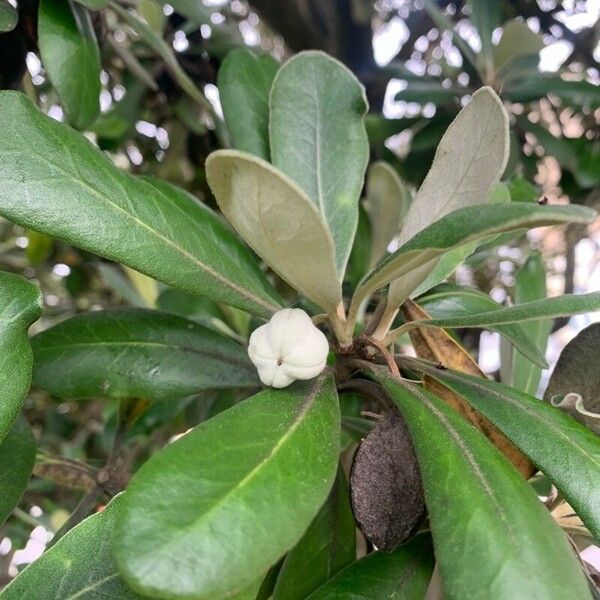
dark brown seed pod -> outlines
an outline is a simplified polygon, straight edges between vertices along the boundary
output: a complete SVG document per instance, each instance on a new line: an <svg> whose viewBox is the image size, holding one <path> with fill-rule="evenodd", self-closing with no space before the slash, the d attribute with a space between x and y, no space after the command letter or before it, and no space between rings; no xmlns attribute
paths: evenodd
<svg viewBox="0 0 600 600"><path fill-rule="evenodd" d="M366 537L377 549L390 553L413 534L425 513L424 497L420 473L413 447L407 428L401 415L397 409L391 409L362 442L355 454L350 476L351 498L353 512L361 530Z"/></svg>

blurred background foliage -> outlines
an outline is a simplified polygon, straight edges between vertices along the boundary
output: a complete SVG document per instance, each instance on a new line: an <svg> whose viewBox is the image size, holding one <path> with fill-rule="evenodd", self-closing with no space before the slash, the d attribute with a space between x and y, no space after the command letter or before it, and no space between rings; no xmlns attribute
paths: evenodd
<svg viewBox="0 0 600 600"><path fill-rule="evenodd" d="M22 90L45 112L80 129L121 167L133 173L163 178L185 188L214 207L204 176L204 160L211 151L230 144L219 102L216 74L230 49L248 47L282 61L302 49L322 49L345 63L365 85L370 106L367 122L372 160L385 159L413 190L425 177L443 132L475 89L489 84L502 96L511 117L511 156L503 177L513 202L568 202L600 207L600 91L599 1L503 0L489 2L452 0L176 0L41 0L0 0L0 88ZM17 566L33 559L86 496L86 483L110 455L118 405L103 401L59 402L33 389L25 409L43 448L23 504L0 531L0 585L14 575ZM36 331L78 312L118 306L156 307L181 314L245 340L251 325L247 314L169 289L142 275L41 235L0 220L0 267L36 281L44 291L45 317L36 324ZM536 230L528 238L496 240L479 248L455 274L456 282L478 287L502 303L515 298L515 278L535 250L543 255L549 295L586 290L598 280L598 224L587 229L577 225L553 231ZM128 433L131 464L176 434L240 400L236 393L229 391L151 405ZM499 372L498 349L477 330L462 331L463 342L479 356L485 371ZM348 276L350 287L369 261L370 225L363 210ZM556 321L549 348L555 353L584 323L580 321L570 333L564 321ZM345 410L348 424L359 415L361 403L348 394ZM67 47L56 48L57 39L68 40Z"/></svg>

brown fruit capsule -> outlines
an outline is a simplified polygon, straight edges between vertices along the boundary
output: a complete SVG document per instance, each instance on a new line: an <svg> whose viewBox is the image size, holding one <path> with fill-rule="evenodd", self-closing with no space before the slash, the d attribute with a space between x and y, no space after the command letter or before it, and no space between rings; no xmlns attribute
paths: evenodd
<svg viewBox="0 0 600 600"><path fill-rule="evenodd" d="M422 519L425 513L424 497L420 473L413 447L407 428L401 415L397 409L391 409L361 443L354 457L350 478L351 498L353 512L361 530L368 540L379 550L390 552L411 536Z"/></svg>

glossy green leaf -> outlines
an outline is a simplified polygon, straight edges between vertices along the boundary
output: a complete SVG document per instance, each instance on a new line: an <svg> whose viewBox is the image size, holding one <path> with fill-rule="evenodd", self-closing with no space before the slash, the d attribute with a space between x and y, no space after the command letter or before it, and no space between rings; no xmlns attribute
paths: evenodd
<svg viewBox="0 0 600 600"><path fill-rule="evenodd" d="M19 414L30 387L33 359L27 333L30 325L40 317L42 312L42 296L37 287L21 277L10 273L0 272L0 443L11 429Z"/></svg>
<svg viewBox="0 0 600 600"><path fill-rule="evenodd" d="M231 150L222 150L211 153L206 162L206 173L208 182L222 211L250 246L284 279L309 299L329 312L335 311L341 300L341 286L335 269L333 241L318 210L301 189L287 177L268 163L249 154Z"/></svg>
<svg viewBox="0 0 600 600"><path fill-rule="evenodd" d="M591 598L584 575L566 537L534 492L507 460L478 430L436 396L411 383L401 383L382 372L379 379L406 418L421 470L430 522L445 598L449 600L464 600L468 598L492 598L496 600L539 597L548 600L563 600L570 597L585 599Z"/></svg>
<svg viewBox="0 0 600 600"><path fill-rule="evenodd" d="M476 313L502 309L502 305L496 302L486 294L470 288L450 285L442 285L423 297L419 298L418 304L434 319L441 319L459 316L466 316ZM514 344L521 354L515 361L527 362L531 361L543 368L548 368L544 356L544 349L539 348L530 331L525 329L525 325L512 323L492 328ZM523 356L527 357L529 361L523 361Z"/></svg>
<svg viewBox="0 0 600 600"><path fill-rule="evenodd" d="M478 240L493 235L528 228L572 222L590 223L596 215L595 211L579 206L543 206L520 203L489 204L458 209L437 221L422 231L386 258L364 278L356 295L364 295L381 287L393 280L407 276L411 277L411 272L431 263L448 251L462 246L474 240Z"/></svg>
<svg viewBox="0 0 600 600"><path fill-rule="evenodd" d="M600 536L600 488L597 484L600 479L600 438L571 417L541 400L499 383L448 370L441 370L429 365L422 370L461 396L495 425L549 477L595 536Z"/></svg>
<svg viewBox="0 0 600 600"><path fill-rule="evenodd" d="M13 30L16 26L18 22L18 14L16 9L6 0L0 0L0 32L9 32Z"/></svg>
<svg viewBox="0 0 600 600"><path fill-rule="evenodd" d="M509 151L509 138L508 117L501 101L491 88L485 87L476 92L469 103L450 124L438 146L432 166L409 209L400 234L399 245L404 244L428 226L457 209L481 204L487 201L493 184L497 182L505 168ZM437 258L429 263L423 263L418 270L392 283L388 296L388 306L399 306L422 282L436 265Z"/></svg>
<svg viewBox="0 0 600 600"><path fill-rule="evenodd" d="M334 479L338 460L340 415L332 377L326 375L308 382L296 382L284 390L268 389L203 423L153 456L134 476L127 490L119 516L114 548L122 574L135 589L156 596L202 599L223 598L247 586L298 542L326 499Z"/></svg>
<svg viewBox="0 0 600 600"><path fill-rule="evenodd" d="M218 78L219 95L226 123L235 147L240 150L248 152L268 161L270 157L269 146L269 94L272 82L278 67L277 61L268 55L259 56L246 49L233 49L227 56L219 69Z"/></svg>
<svg viewBox="0 0 600 600"><path fill-rule="evenodd" d="M279 308L275 292L257 266L253 256L215 214L184 191L169 185L137 179L117 169L112 162L82 136L39 112L24 95L14 92L1 92L0 97L0 129L4 132L0 139L0 214L10 220L129 266L167 284L232 305L262 316L268 316Z"/></svg>
<svg viewBox="0 0 600 600"><path fill-rule="evenodd" d="M415 600L424 598L432 574L434 561L431 539L427 534L422 534L390 553L374 552L351 564L315 592L309 596L307 600Z"/></svg>
<svg viewBox="0 0 600 600"><path fill-rule="evenodd" d="M545 298L547 294L546 281L546 272L542 256L538 251L531 254L527 261L517 272L515 277L514 302L520 304ZM513 353L512 360L511 378L509 384L513 387L528 394L535 395L541 378L541 367ZM545 352L552 325L552 320L536 320L520 324L521 328L534 342L541 353Z"/></svg>
<svg viewBox="0 0 600 600"><path fill-rule="evenodd" d="M506 324L549 319L600 310L600 292L580 294L581 295L567 294L557 297L548 298L494 310L453 317L410 322L410 327L432 326L449 328L492 327Z"/></svg>
<svg viewBox="0 0 600 600"><path fill-rule="evenodd" d="M367 175L365 208L368 215L372 233L370 267L371 269L386 253L387 247L394 237L400 231L402 223L410 204L410 193L394 169L388 164L383 161L378 161L369 166Z"/></svg>
<svg viewBox="0 0 600 600"><path fill-rule="evenodd" d="M100 76L100 53L89 13L80 4L63 0L41 0L38 15L38 39L42 62L50 80L57 92L65 110L68 121L77 129L84 129L90 125L100 113L100 104L99 99L101 87Z"/></svg>
<svg viewBox="0 0 600 600"><path fill-rule="evenodd" d="M31 338L34 357L33 383L60 398L141 398L153 400L164 400L191 395L204 389L259 386L256 370L248 358L245 348L228 338L195 322L172 314L142 309L120 309L85 313L66 320Z"/></svg>
<svg viewBox="0 0 600 600"><path fill-rule="evenodd" d="M70 531L39 558L31 564L8 585L0 595L1 600L21 600L28 598L39 600L86 600L101 599L136 600L144 598L128 589L119 576L111 551L111 544L117 513L121 506L123 496L118 496L101 512L86 519Z"/></svg>
<svg viewBox="0 0 600 600"><path fill-rule="evenodd" d="M0 491L0 526L3 524L18 503L26 487L33 468L36 452L36 444L30 425L23 419L18 419L0 444Z"/></svg>
<svg viewBox="0 0 600 600"><path fill-rule="evenodd" d="M576 335L563 349L549 381L544 398L556 406L566 410L578 420L600 435L600 397L598 393L600 376L597 359L600 351L600 324L594 322Z"/></svg>
<svg viewBox="0 0 600 600"><path fill-rule="evenodd" d="M347 481L340 467L336 479L327 500L300 541L287 555L280 570L273 594L273 600L303 600L356 558L356 527L351 507Z"/></svg>
<svg viewBox="0 0 600 600"><path fill-rule="evenodd" d="M525 21L519 20L513 20L504 24L502 36L498 44L494 50L494 61L497 70L510 60L518 56L529 55L537 53L544 47L544 43L540 35L531 30Z"/></svg>
<svg viewBox="0 0 600 600"><path fill-rule="evenodd" d="M367 105L365 91L352 72L336 60L321 52L309 51L299 53L283 65L274 78L270 98L270 121L269 128L272 163L299 185L321 213L333 237L335 248L335 262L339 279L343 276L354 238L358 219L358 203L369 155L369 147L364 122Z"/></svg>

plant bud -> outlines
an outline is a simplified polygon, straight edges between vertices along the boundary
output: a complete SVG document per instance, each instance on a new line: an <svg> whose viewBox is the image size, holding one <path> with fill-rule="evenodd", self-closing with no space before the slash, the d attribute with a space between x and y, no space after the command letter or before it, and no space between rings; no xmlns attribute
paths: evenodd
<svg viewBox="0 0 600 600"><path fill-rule="evenodd" d="M284 309L275 313L268 323L256 329L250 336L248 351L249 357L256 367L261 381L266 385L278 388L286 387L297 379L304 380L312 379L321 373L325 367L329 348L327 337L313 324L309 315L301 309Z"/></svg>

